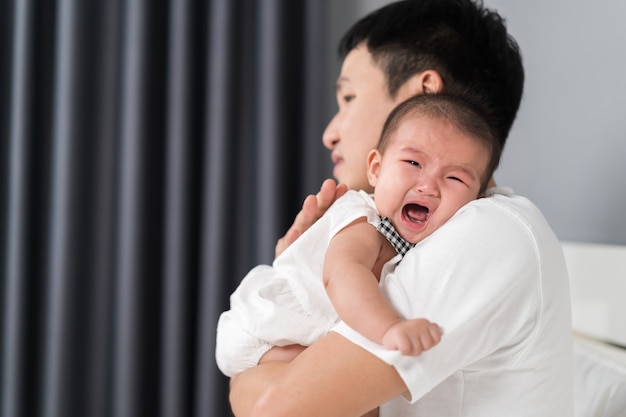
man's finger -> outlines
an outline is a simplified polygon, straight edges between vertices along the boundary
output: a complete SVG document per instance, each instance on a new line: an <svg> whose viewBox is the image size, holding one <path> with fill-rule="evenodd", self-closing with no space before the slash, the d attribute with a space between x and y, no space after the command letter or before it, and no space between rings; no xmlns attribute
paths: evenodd
<svg viewBox="0 0 626 417"><path fill-rule="evenodd" d="M331 179L328 179L323 182L319 192L318 192L316 196L317 200L317 211L322 213L326 211L329 206L335 201L336 197L336 189L337 187L335 181Z"/></svg>
<svg viewBox="0 0 626 417"><path fill-rule="evenodd" d="M335 194L334 198L335 200L339 198L345 194L348 190L348 186L345 184L340 184L336 186L335 190Z"/></svg>

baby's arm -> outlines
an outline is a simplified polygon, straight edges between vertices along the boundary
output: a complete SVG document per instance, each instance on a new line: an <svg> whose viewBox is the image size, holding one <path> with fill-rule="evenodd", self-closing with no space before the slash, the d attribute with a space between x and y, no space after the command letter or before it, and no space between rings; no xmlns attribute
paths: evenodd
<svg viewBox="0 0 626 417"><path fill-rule="evenodd" d="M438 326L424 319L404 320L388 302L380 290L373 268L378 268L389 259L379 259L383 245L387 244L384 238L364 217L349 225L334 236L326 253L324 268L324 284L329 297L339 316L350 326L366 337L389 348L401 350L403 354L418 355L438 342L440 335Z"/></svg>
<svg viewBox="0 0 626 417"><path fill-rule="evenodd" d="M409 355L416 356L438 344L441 338L442 333L441 329L438 325L423 318L403 320L395 324L387 331L383 337L382 345L386 348L392 350L398 350L404 355Z"/></svg>

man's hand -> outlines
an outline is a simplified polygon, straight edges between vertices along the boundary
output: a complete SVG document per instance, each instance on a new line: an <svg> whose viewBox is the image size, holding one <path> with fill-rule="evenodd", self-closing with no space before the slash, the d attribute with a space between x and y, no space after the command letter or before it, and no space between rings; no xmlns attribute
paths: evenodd
<svg viewBox="0 0 626 417"><path fill-rule="evenodd" d="M379 415L379 408L376 408L363 415L362 417L378 417Z"/></svg>
<svg viewBox="0 0 626 417"><path fill-rule="evenodd" d="M319 192L315 195L310 195L305 198L302 208L296 217L292 225L284 236L279 239L275 247L275 257L279 255L320 218L327 210L334 201L346 193L348 187L344 184L337 185L333 179L328 179L323 182Z"/></svg>

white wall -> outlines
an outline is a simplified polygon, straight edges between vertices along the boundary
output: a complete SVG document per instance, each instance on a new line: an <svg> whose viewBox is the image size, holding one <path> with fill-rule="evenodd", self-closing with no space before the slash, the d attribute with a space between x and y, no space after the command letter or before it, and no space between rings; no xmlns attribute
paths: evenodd
<svg viewBox="0 0 626 417"><path fill-rule="evenodd" d="M626 244L626 87L626 2L619 0L486 0L485 4L499 11L507 20L509 31L517 40L521 48L526 70L526 84L521 109L506 147L501 165L496 175L499 184L513 187L517 193L527 196L537 204L562 240L604 243ZM339 36L359 17L389 1L381 0L343 0L339 2L329 1L332 31L329 35L331 62L336 62L334 53ZM336 109L331 97L329 115ZM331 69L334 78L339 73L337 66Z"/></svg>

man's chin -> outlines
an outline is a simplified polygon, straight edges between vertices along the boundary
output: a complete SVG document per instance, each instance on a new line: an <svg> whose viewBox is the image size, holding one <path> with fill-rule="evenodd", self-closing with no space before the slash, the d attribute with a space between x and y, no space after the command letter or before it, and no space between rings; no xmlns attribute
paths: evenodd
<svg viewBox="0 0 626 417"><path fill-rule="evenodd" d="M368 184L358 183L342 182L338 179L339 183L347 184L348 189L367 192L368 194L372 194L374 191L373 187L372 187Z"/></svg>
<svg viewBox="0 0 626 417"><path fill-rule="evenodd" d="M337 183L338 184L345 184L349 189L354 190L361 190L365 191L369 193L373 193L374 189L369 183L366 178L356 179L342 174L342 165L336 165L333 172L333 176Z"/></svg>

